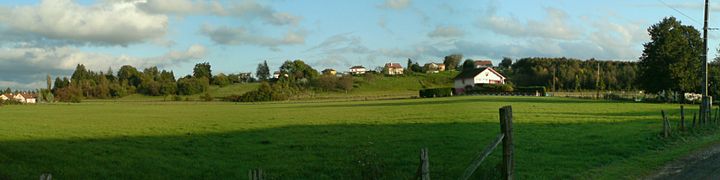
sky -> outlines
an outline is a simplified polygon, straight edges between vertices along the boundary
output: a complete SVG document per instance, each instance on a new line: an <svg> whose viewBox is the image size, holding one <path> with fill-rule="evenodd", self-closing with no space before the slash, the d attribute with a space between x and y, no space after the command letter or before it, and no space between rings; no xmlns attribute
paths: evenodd
<svg viewBox="0 0 720 180"><path fill-rule="evenodd" d="M131 65L140 69L154 66L173 71L177 78L191 73L195 63L210 62L213 74L222 73L254 72L258 64L266 59L272 71L288 60L303 60L319 71L330 67L341 72L356 64L372 69L389 62L406 63L408 58L420 63L441 62L444 56L456 53L463 54L466 59L488 59L498 63L504 56L516 59L526 57L564 57L586 59L637 61L642 53L642 44L648 42L647 28L666 17L674 16L684 24L702 29L703 0L505 0L340 0L231 0L225 1L173 0L0 0L0 88L33 89L44 87L47 74L53 77L70 76L77 64L82 64L94 71L116 70L123 65ZM720 12L720 3L711 3L710 27L720 27ZM709 35L710 58L717 56L719 33L711 31Z"/></svg>

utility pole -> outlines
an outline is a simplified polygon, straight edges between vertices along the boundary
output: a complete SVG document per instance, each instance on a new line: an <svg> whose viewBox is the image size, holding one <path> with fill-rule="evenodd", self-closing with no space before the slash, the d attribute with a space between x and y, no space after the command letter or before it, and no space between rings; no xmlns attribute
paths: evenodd
<svg viewBox="0 0 720 180"><path fill-rule="evenodd" d="M708 94L708 71L707 58L707 54L708 48L707 50L708 35L707 37L708 29L708 23L709 9L708 5L710 0L705 0L704 19L703 36L702 69L702 92L701 90L702 96L702 102L700 106L701 113L700 118L701 122L707 121L709 114L710 108L709 110L710 104Z"/></svg>

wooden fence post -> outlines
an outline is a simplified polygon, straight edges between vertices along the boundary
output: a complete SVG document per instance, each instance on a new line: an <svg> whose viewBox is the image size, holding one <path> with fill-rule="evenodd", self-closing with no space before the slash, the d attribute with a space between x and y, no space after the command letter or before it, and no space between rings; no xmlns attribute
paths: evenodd
<svg viewBox="0 0 720 180"><path fill-rule="evenodd" d="M684 108L681 104L680 109L680 116L681 114L680 121L680 130L683 131L685 130L685 120L684 122L685 116L684 112Z"/></svg>
<svg viewBox="0 0 720 180"><path fill-rule="evenodd" d="M420 160L420 164L416 173L416 178L414 179L426 180L430 180L429 171L429 157L427 148L422 148L420 152L420 157L419 155Z"/></svg>
<svg viewBox="0 0 720 180"><path fill-rule="evenodd" d="M667 120L666 115L664 110L661 110L662 119L663 123L663 137L667 138L669 135L668 128L669 130L669 124Z"/></svg>
<svg viewBox="0 0 720 180"><path fill-rule="evenodd" d="M249 179L252 180L262 180L264 179L262 170L260 169L251 169L249 173Z"/></svg>
<svg viewBox="0 0 720 180"><path fill-rule="evenodd" d="M698 114L694 113L693 114L692 128L696 128L696 115Z"/></svg>
<svg viewBox="0 0 720 180"><path fill-rule="evenodd" d="M509 180L513 179L514 173L513 145L512 136L513 138L512 131L512 106L505 106L500 109L500 117L501 131L504 135L503 142L503 159L502 170L501 174L503 179Z"/></svg>

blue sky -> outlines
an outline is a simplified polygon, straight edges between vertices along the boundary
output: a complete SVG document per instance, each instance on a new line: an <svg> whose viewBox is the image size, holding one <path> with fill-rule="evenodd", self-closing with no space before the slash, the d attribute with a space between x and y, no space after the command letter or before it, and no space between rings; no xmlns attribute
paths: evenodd
<svg viewBox="0 0 720 180"><path fill-rule="evenodd" d="M199 62L210 62L214 73L254 72L258 63L266 59L273 70L286 60L302 59L318 70L329 68L345 71L351 66L359 64L372 69L387 62L405 62L409 58L422 63L442 61L442 57L454 53L460 53L471 59L491 59L497 63L502 57L569 57L573 58L636 61L642 52L642 44L649 40L645 29L668 16L674 16L686 24L702 28L702 1L656 0L633 1L611 0L515 0L511 1L481 0L424 1L418 0L348 0L338 1L316 0L246 0L224 1L169 0L81 0L10 1L4 0L0 2L0 88L9 87L23 89L43 88L45 75L68 76L79 62L94 70L118 69L122 65L129 64L140 68L155 66L174 71L177 77L191 73L192 66ZM710 32L710 57L715 57L718 46L718 32ZM710 21L711 27L720 27L714 18L720 11L720 4L714 3Z"/></svg>

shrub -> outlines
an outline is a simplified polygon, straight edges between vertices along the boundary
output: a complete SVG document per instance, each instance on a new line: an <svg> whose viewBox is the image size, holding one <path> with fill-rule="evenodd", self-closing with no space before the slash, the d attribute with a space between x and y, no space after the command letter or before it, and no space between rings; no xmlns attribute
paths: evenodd
<svg viewBox="0 0 720 180"><path fill-rule="evenodd" d="M205 101L213 101L213 97L208 93L205 93L201 98Z"/></svg>
<svg viewBox="0 0 720 180"><path fill-rule="evenodd" d="M526 87L518 87L516 91L518 92L531 93L536 93L536 92L540 94L545 94L546 92L546 90L544 86L530 86Z"/></svg>
<svg viewBox="0 0 720 180"><path fill-rule="evenodd" d="M430 88L428 89L421 89L419 92L419 96L424 98L441 97L448 97L453 95L454 88Z"/></svg>

